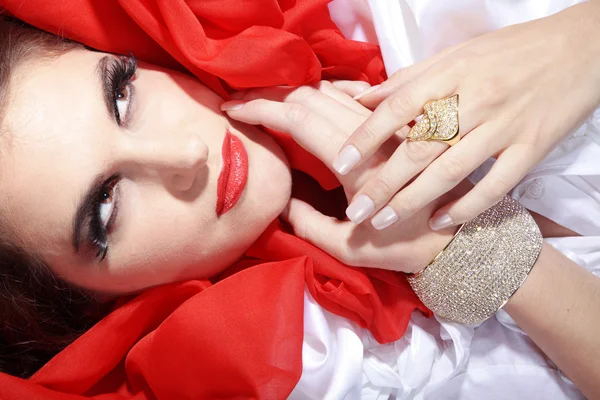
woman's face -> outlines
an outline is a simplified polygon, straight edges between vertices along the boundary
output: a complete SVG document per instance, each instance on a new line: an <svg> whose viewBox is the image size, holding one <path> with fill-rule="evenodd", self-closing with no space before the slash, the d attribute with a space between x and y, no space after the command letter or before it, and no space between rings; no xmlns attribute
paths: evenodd
<svg viewBox="0 0 600 400"><path fill-rule="evenodd" d="M140 65L129 83L135 65L116 56L75 49L51 61L32 62L18 68L11 82L11 92L3 123L1 174L3 219L13 228L25 247L41 255L54 271L74 284L100 292L116 294L133 292L148 287L178 280L208 277L221 271L242 255L284 207L290 195L291 179L283 153L268 136L252 127L235 123L220 113L219 106L223 100L192 77L147 65ZM244 182L244 149L247 154L247 178ZM220 215L216 212L218 196L221 200ZM229 154L224 164L222 154Z"/></svg>

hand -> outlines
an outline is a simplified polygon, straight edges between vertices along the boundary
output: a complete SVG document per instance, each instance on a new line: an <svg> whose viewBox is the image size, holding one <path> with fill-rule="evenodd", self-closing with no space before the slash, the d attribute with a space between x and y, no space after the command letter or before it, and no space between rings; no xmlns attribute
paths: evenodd
<svg viewBox="0 0 600 400"><path fill-rule="evenodd" d="M245 123L260 125L282 132L289 132L296 142L327 165L331 164L339 147L358 126L372 113L350 97L352 85L346 82L323 82L316 88L306 86L295 89L285 88L269 88L246 92L240 100L224 103L221 108L232 118ZM321 214L308 204L296 199L291 200L284 217L289 221L297 235L321 248L348 265L383 268L413 273L424 268L446 245L454 233L454 228L434 233L426 223L440 201L453 199L461 193L456 190L424 208L403 223L384 233L373 229L370 225L358 226L349 221L341 221ZM398 140L392 139L375 151L372 157L348 175L336 174L345 189L348 199L385 165L391 152L398 146ZM336 87L343 87L346 92L339 91Z"/></svg>
<svg viewBox="0 0 600 400"><path fill-rule="evenodd" d="M421 63L399 71L377 89L363 95L358 101L370 108L377 107L367 121L356 130L340 149L350 148L350 158L338 157L334 163L343 173L368 160L391 135L420 115L426 102L459 94L459 117L461 141L451 148L443 142L404 141L383 168L358 191L348 214L354 222L360 223L373 215L372 224L382 229L396 221L403 221L455 186L490 157L498 158L489 174L463 197L440 208L430 221L431 229L441 229L469 221L498 201L512 188L600 103L600 42L596 39L600 33L600 2L589 2L573 7L551 17L505 28L457 46ZM382 209L391 216L381 225L377 212ZM359 212L358 198L369 212Z"/></svg>

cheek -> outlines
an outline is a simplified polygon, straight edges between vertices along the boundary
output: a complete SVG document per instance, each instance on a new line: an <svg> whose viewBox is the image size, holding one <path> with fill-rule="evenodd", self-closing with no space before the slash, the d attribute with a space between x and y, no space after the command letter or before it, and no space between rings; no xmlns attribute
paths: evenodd
<svg viewBox="0 0 600 400"><path fill-rule="evenodd" d="M213 202L207 201L212 197L203 195L193 202L186 202L175 199L159 187L140 187L127 191L131 200L127 205L127 211L123 210L123 215L120 234L115 236L117 251L111 253L111 268L116 278L124 280L135 280L138 289L179 280L207 278L221 271L242 255L248 242L243 236L249 232L239 232L216 218Z"/></svg>

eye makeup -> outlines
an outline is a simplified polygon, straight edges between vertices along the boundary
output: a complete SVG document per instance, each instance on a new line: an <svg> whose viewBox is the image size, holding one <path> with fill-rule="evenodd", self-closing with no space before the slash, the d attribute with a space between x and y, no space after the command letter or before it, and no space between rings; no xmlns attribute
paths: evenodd
<svg viewBox="0 0 600 400"><path fill-rule="evenodd" d="M107 256L109 247L108 236L118 213L119 197L119 183L121 179L120 174L113 174L107 179L100 175L93 182L77 209L73 225L73 246L76 253L77 253L83 240L95 250L96 259L100 262ZM129 121L135 94L133 83L137 69L137 63L134 56L105 56L99 62L98 67L104 100L110 115L120 127L126 128Z"/></svg>
<svg viewBox="0 0 600 400"><path fill-rule="evenodd" d="M87 230L88 234L88 240L96 250L96 257L100 262L105 258L108 252L108 234L118 213L119 187L120 176L114 175L105 181L97 193L97 197L95 201L89 217L89 225ZM110 213L103 213L103 206L110 205Z"/></svg>
<svg viewBox="0 0 600 400"><path fill-rule="evenodd" d="M127 126L127 124L134 99L134 89L132 84L137 70L137 63L133 55L127 56L121 56L117 58L111 56L107 56L102 68L102 76L104 84L104 92L105 100L113 117L119 126ZM125 103L125 107L120 107L121 103Z"/></svg>

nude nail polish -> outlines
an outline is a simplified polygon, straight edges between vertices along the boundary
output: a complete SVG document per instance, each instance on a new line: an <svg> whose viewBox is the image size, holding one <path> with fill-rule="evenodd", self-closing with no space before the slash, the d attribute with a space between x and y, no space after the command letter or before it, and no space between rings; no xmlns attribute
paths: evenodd
<svg viewBox="0 0 600 400"><path fill-rule="evenodd" d="M358 224L362 222L373 212L374 208L374 203L366 194L361 194L354 199L346 210L346 215L353 223Z"/></svg>
<svg viewBox="0 0 600 400"><path fill-rule="evenodd" d="M228 101L221 104L220 109L223 111L233 111L241 109L245 103L246 102L238 100L234 100L232 101Z"/></svg>
<svg viewBox="0 0 600 400"><path fill-rule="evenodd" d="M454 223L450 216L448 214L444 214L444 215L430 219L429 224L430 228L435 231L441 230L449 227L453 225L454 225Z"/></svg>
<svg viewBox="0 0 600 400"><path fill-rule="evenodd" d="M386 206L378 213L372 218L371 222L374 228L378 230L382 230L388 227L397 221L398 221L398 216L390 206Z"/></svg>
<svg viewBox="0 0 600 400"><path fill-rule="evenodd" d="M377 90L380 86L381 85L376 85L369 88L364 91L353 97L354 100L357 100L364 96Z"/></svg>
<svg viewBox="0 0 600 400"><path fill-rule="evenodd" d="M361 160L361 156L357 149L352 145L348 145L340 152L334 161L333 164L334 169L341 175L345 175Z"/></svg>

